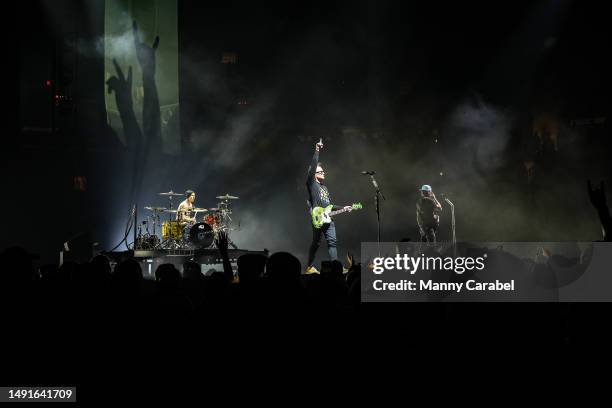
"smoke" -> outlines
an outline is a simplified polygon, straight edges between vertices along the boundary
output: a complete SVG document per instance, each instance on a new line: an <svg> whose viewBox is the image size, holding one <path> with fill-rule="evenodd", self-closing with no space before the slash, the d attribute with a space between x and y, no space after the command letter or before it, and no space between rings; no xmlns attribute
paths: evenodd
<svg viewBox="0 0 612 408"><path fill-rule="evenodd" d="M105 37L99 37L95 42L95 50L102 56L107 55L113 58L124 58L128 56L132 56L134 53L134 36L131 29L118 34L103 36Z"/></svg>
<svg viewBox="0 0 612 408"><path fill-rule="evenodd" d="M361 242L376 241L377 219L372 181L359 173L363 170L375 170L378 183L387 199L381 202L382 240L396 241L402 238L419 239L415 216L415 205L421 184L431 184L437 194L445 193L455 204L458 240L489 240L536 239L558 232L557 220L538 219L522 179L513 174L518 170L512 152L514 135L522 130L515 109L490 103L484 95L473 94L456 102L429 83L411 89L403 111L393 112L399 120L384 120L394 116L383 110L393 103L372 103L372 76L369 63L358 43L351 48L328 27L317 26L302 33L286 46L278 45L271 51L265 42L251 52L271 55L266 68L260 70L254 80L241 65L231 67L220 64L219 48L207 45L181 51L181 73L189 102L181 107L186 150L180 158L154 163L148 171L142 201L150 205L165 205L158 192L191 188L197 192L197 206L209 208L217 205L216 196L227 193L240 196L232 205L235 230L230 237L241 248L291 251L304 262L312 234L306 206L305 175L316 141L323 137L325 146L321 156L333 202L340 205L362 202L364 210L342 215L335 218L341 258L348 252L359 253ZM131 46L131 34L127 31L108 40L107 47L119 53ZM439 240L450 240L450 207L443 201L444 210L439 233ZM386 102L391 99L388 90L376 89L375 100ZM325 259L326 245L322 241L318 259ZM250 103L245 106L237 105L242 96ZM248 78L240 81L241 74L232 75L232 68ZM548 210L550 217L562 215Z"/></svg>
<svg viewBox="0 0 612 408"><path fill-rule="evenodd" d="M254 108L234 115L229 118L226 128L220 131L207 128L194 129L190 131L191 148L198 152L206 148L207 155L214 159L215 165L227 171L240 169L253 153L253 146L261 131L265 121L269 120L270 112L274 105L274 97L263 96L259 98Z"/></svg>
<svg viewBox="0 0 612 408"><path fill-rule="evenodd" d="M301 226L295 222L306 212L278 211L283 208L290 209L294 207L293 201L284 197L273 201L268 200L256 205L257 210L249 209L242 210L235 220L234 225L239 225L236 230L232 232L232 239L239 247L257 250L269 249L270 253L289 250L305 262L307 246L301 240L304 235L309 236L309 226L305 223Z"/></svg>
<svg viewBox="0 0 612 408"><path fill-rule="evenodd" d="M476 200L471 194L489 188L490 176L503 169L507 162L504 154L510 140L515 118L507 110L491 105L478 96L460 101L445 119L434 114L445 106L426 89L411 92L411 104L418 107L418 111L406 112L401 123L384 122L385 113L368 99L368 93L344 96L336 84L322 82L322 78L343 78L345 69L355 69L349 62L345 67L339 57L351 53L329 28L319 26L302 36L301 42L277 57L284 64L268 76L275 79L262 85L265 89L245 111L229 110L220 127L214 125L214 117L220 113L208 106L190 114L207 117L189 130L191 145L211 167L220 194L226 191L241 197L235 213L241 220L241 229L236 231L234 240L241 247L257 249L288 250L305 259L311 236L310 223L306 208L305 174L316 142L323 137L325 145L321 157L334 203L344 205L360 202L365 206L363 210L339 216L335 220L338 233L341 258L348 252L359 253L361 242L377 240L377 226L373 187L370 178L360 175L361 170L375 170L378 183L388 200L381 201L382 239L394 241L404 238L419 239L414 210L420 184L432 184L437 192L448 192L458 207L460 238L476 238L490 223L480 222L481 215L490 213L490 204ZM232 86L215 65L182 55L190 87L201 93L205 100L232 101ZM450 216L447 205L440 234L442 240L450 238ZM509 207L505 211L513 226L520 210ZM322 241L318 259L325 258L326 248ZM438 128L441 143L433 144L433 135ZM303 73L314 65L318 71L312 76ZM369 81L366 70L364 81ZM474 214L479 222L474 224Z"/></svg>
<svg viewBox="0 0 612 408"><path fill-rule="evenodd" d="M180 55L182 155L151 158L143 171L143 188L137 200L140 221L146 213L144 206L169 206L168 200L159 192L196 190L198 207L216 207L218 195L229 193L241 197L233 203L235 225L241 224L231 237L243 249L289 250L304 259L312 235L306 207L305 175L316 142L322 137L326 145L321 155L334 203L343 205L361 201L365 209L335 217L341 258L347 251L358 252L361 241L375 241L377 228L373 186L369 178L360 174L362 170L377 170L376 178L387 199L381 202L382 239L392 241L407 237L418 240L414 209L420 184L431 184L440 199L443 192L455 203L458 240L596 239L601 236L596 212L591 207L583 185L586 178L601 179L601 166L589 165L588 153L602 145L592 135L560 126L559 149L551 163L535 162L533 185L527 183L514 139L517 134L530 138L530 129L522 128L518 116L526 111L526 106L505 106L492 102L492 91L454 100L463 91L461 81L478 75L481 62L487 63L488 54L471 61L467 47L449 54L449 46L430 40L438 29L425 36L429 24L416 13L397 13L396 28L383 17L359 11L359 5L329 11L343 17L323 21L321 16L280 17L265 10L242 19L240 9L196 7L194 2L181 17ZM123 234L130 202L131 157L117 157L101 150L99 168L88 174L97 212L89 204L71 200L65 204L88 210L88 219L99 219L100 227L113 230L105 249L110 249ZM77 50L86 57L116 57L125 73L132 64L136 89L139 78L137 61L133 57L132 15L122 13L120 25L103 37L78 39ZM546 76L551 70L538 65L539 59L522 58L525 44L521 42L489 72L493 82L530 85L529 68L537 68ZM46 195L54 196L58 178L76 174L69 167L75 153L66 152L47 167L63 171L32 174L28 180L37 180ZM563 54L564 36L546 32L544 46ZM450 239L450 207L445 202L439 234L441 241ZM239 58L236 67L219 63L223 51L237 52ZM583 88L583 80L568 73L569 82L559 88ZM273 32L266 27L266 18L282 21L282 30ZM389 27L387 37L369 27L368 21ZM62 10L52 2L44 2L52 17ZM91 95L81 94L81 116ZM510 100L500 88L494 100ZM237 106L237 97L246 97L250 105ZM80 59L79 69L93 65L90 60ZM472 56L486 53L485 47L473 48ZM465 56L460 67L453 64L456 56ZM323 241L318 256L323 259L327 249ZM486 30L475 28L474 41ZM116 75L114 67L108 65L107 74ZM160 70L158 84L166 85ZM59 15L52 20L60 23L66 19ZM408 84L402 94L399 82ZM168 43L161 32L162 48ZM451 79L453 90L444 89ZM6 190L21 189L17 184Z"/></svg>
<svg viewBox="0 0 612 408"><path fill-rule="evenodd" d="M94 37L86 38L79 38L78 42L67 44L82 56L90 58L105 58L103 57L115 58L119 60L130 58L134 55L134 37L132 27L133 18L129 12L116 10L113 16L113 24L112 33L107 26L105 34Z"/></svg>
<svg viewBox="0 0 612 408"><path fill-rule="evenodd" d="M507 110L497 108L485 102L479 94L459 104L451 115L447 131L447 135L460 141L459 147L473 152L473 166L470 170L477 174L490 174L507 164L507 158L506 151L514 124L514 118Z"/></svg>

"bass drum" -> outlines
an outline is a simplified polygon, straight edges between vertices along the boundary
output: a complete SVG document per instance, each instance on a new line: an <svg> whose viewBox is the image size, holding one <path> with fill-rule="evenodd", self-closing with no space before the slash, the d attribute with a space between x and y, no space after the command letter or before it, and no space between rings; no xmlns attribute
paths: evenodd
<svg viewBox="0 0 612 408"><path fill-rule="evenodd" d="M189 233L189 240L193 246L199 249L202 249L211 247L214 241L214 235L212 227L208 224L204 222L200 222L192 226Z"/></svg>

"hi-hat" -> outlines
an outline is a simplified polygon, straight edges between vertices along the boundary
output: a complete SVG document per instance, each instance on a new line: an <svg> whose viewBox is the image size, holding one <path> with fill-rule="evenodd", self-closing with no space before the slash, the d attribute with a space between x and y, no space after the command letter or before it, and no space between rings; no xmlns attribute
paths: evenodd
<svg viewBox="0 0 612 408"><path fill-rule="evenodd" d="M143 207L147 210L157 212L163 212L168 209L164 207Z"/></svg>
<svg viewBox="0 0 612 408"><path fill-rule="evenodd" d="M224 196L219 196L215 197L218 199L225 200L232 200L239 199L239 197L227 194Z"/></svg>
<svg viewBox="0 0 612 408"><path fill-rule="evenodd" d="M208 212L209 210L205 208L194 208L190 210L187 211L200 212Z"/></svg>
<svg viewBox="0 0 612 408"><path fill-rule="evenodd" d="M182 196L185 194L177 193L176 193L171 190L169 192L159 193L159 195L168 196Z"/></svg>

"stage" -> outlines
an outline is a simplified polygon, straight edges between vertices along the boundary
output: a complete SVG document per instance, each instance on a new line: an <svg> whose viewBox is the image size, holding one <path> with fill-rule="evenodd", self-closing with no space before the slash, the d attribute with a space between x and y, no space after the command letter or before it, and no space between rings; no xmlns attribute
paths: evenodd
<svg viewBox="0 0 612 408"><path fill-rule="evenodd" d="M222 259L218 249L212 249L199 249L195 250L179 249L167 249L126 251L100 252L101 255L105 255L110 259L112 264L116 264L128 259L133 259L140 263L145 278L153 279L155 271L159 265L167 263L173 264L180 271L184 270L182 266L185 262L192 261L200 265L203 274L208 274L213 270L223 272ZM241 249L228 249L229 258L233 269L236 270L236 263L238 258L245 254L259 254L269 256L268 250L256 251Z"/></svg>

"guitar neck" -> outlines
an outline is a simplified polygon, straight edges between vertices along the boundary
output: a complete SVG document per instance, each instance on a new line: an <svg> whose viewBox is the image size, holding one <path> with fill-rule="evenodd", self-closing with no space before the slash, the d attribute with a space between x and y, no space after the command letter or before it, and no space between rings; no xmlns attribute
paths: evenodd
<svg viewBox="0 0 612 408"><path fill-rule="evenodd" d="M349 209L342 209L330 212L330 214L331 216L345 212L349 211L347 210Z"/></svg>

